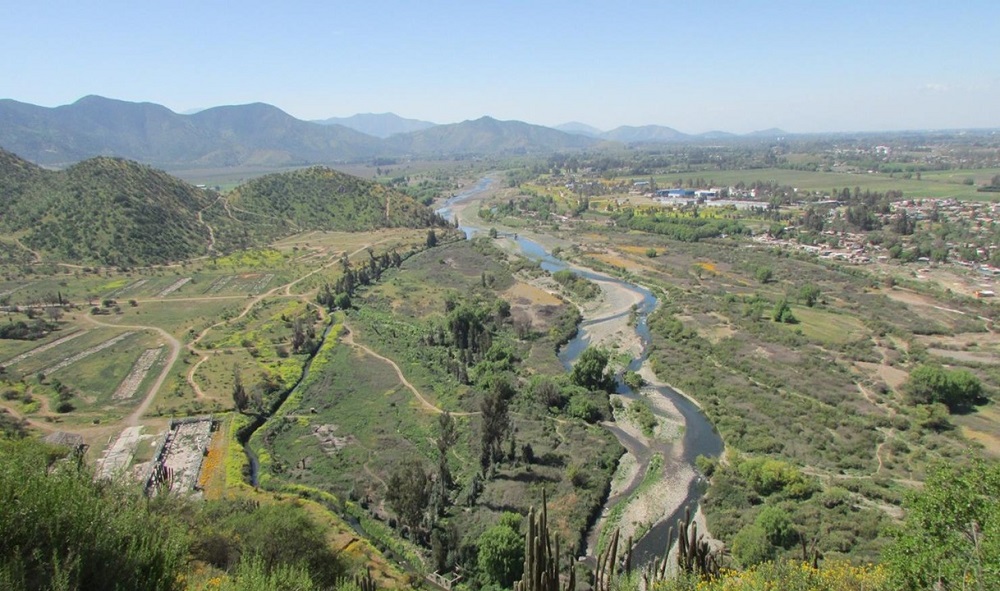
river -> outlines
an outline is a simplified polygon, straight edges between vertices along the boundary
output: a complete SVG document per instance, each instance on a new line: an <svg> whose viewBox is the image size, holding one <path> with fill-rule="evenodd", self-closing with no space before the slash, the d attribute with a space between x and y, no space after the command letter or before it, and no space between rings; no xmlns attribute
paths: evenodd
<svg viewBox="0 0 1000 591"><path fill-rule="evenodd" d="M723 452L723 443L716 430L694 402L664 384L652 388L660 395L668 398L684 418L684 432L680 441L665 443L654 450L664 454L664 474L677 467L674 462L683 462L693 467L698 455L717 457ZM637 371L648 359L651 338L647 318L659 303L656 297L648 288L601 273L572 266L555 257L540 244L520 234L514 234L514 240L522 254L527 258L538 261L543 269L550 272L568 269L590 280L609 283L633 293L640 302L637 306L637 320L634 326L642 345L642 354L630 363L628 370ZM699 478L689 482L684 500L673 513L655 524L635 543L633 551L633 564L642 565L663 555L666 548L668 529L684 516L685 509L690 508L693 513L703 492L703 485ZM612 317L587 318L581 325L578 335L561 349L559 357L567 371L590 342L588 326L611 319ZM487 192L495 181L486 176L470 188L448 199L437 212L450 220L456 216L455 206L478 197ZM633 450L641 445L621 429L609 424L609 429L626 449ZM459 226L469 238L481 232L482 228L467 224L469 220L459 219ZM632 485L607 502L614 503L627 498L641 481L641 477L634 480ZM618 393L630 397L636 395L618 379ZM588 536L589 553L593 551L597 531ZM675 445L681 445L681 454L671 453Z"/></svg>

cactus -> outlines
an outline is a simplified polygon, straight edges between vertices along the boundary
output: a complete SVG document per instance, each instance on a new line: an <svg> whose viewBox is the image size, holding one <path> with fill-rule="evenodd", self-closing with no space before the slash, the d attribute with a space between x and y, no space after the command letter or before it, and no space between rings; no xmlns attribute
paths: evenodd
<svg viewBox="0 0 1000 591"><path fill-rule="evenodd" d="M617 528L612 535L609 545L597 558L597 567L594 573L594 591L609 591L612 583L615 579L615 571L619 564L618 556L619 538L619 531ZM631 575L632 539L630 536L625 544L622 562L624 576Z"/></svg>
<svg viewBox="0 0 1000 591"><path fill-rule="evenodd" d="M343 577L338 579L336 587L339 588L342 586L353 584L358 591L376 591L377 587L375 581L371 575L371 571L369 567L364 575L357 575L350 579Z"/></svg>
<svg viewBox="0 0 1000 591"><path fill-rule="evenodd" d="M565 587L560 588L559 557L559 540L557 535L550 539L547 523L547 500L543 489L543 499L541 512L537 515L533 507L528 513L528 525L525 540L525 558L522 579L515 583L514 591L572 591L575 587L575 574L572 557L567 561L568 573Z"/></svg>
<svg viewBox="0 0 1000 591"><path fill-rule="evenodd" d="M716 554L697 532L697 524L692 522L689 507L685 511L685 518L677 520L676 539L678 548L677 555L677 565L681 572L698 574L703 580L717 577L721 568ZM657 561L654 565L652 571L644 574L645 582L666 580L667 573L668 555L673 544L675 531L672 525L668 530L668 541L662 561Z"/></svg>

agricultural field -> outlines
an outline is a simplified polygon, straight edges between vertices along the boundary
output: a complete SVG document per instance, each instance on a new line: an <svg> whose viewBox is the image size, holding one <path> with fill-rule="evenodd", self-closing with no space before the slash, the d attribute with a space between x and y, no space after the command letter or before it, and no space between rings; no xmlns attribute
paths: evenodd
<svg viewBox="0 0 1000 591"><path fill-rule="evenodd" d="M250 386L256 385L260 376L273 376L274 386L296 382L307 353L292 343L292 323L301 323L304 336L315 340L322 329L322 313L313 302L319 281L304 290L300 279L332 280L337 276L316 273L339 266L341 257L364 260L383 246L408 249L425 241L426 231L314 234L289 239L270 248L247 251L226 257L193 261L174 267L123 269L71 267L9 268L1 285L9 329L25 336L0 340L0 363L11 378L24 381L9 389L3 405L43 425L102 425L123 419L139 407L153 388L149 416L174 416L232 409L234 367L242 367Z"/></svg>
<svg viewBox="0 0 1000 591"><path fill-rule="evenodd" d="M655 174L651 177L658 187L688 186L686 181L701 178L705 180L708 186L727 187L742 183L747 186L760 182L792 187L803 193L820 192L828 193L833 189L849 188L882 192L889 190L900 190L908 198L948 198L978 200L990 200L992 194L977 192L977 186L986 183L1000 170L994 169L960 170L929 172L922 173L920 180L882 173L860 173L812 171L781 168L764 168L749 170L704 170L681 173ZM636 176L620 177L619 181L649 180L650 176ZM975 184L966 184L966 179L974 179Z"/></svg>

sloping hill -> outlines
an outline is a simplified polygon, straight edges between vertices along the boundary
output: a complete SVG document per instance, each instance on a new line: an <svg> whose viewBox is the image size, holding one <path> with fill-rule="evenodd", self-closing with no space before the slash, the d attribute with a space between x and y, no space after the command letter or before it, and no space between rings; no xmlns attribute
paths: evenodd
<svg viewBox="0 0 1000 591"><path fill-rule="evenodd" d="M161 171L131 161L105 157L87 160L62 171L47 171L0 148L0 199L4 214L0 219L0 259L25 261L25 255L39 254L44 260L126 266L169 263L208 254L211 240L208 225L213 229L214 249L220 252L261 245L282 236L306 229L356 231L387 227L442 227L448 224L427 207L400 192L380 184L320 167L264 176L239 187L226 197L198 189Z"/></svg>
<svg viewBox="0 0 1000 591"><path fill-rule="evenodd" d="M369 157L380 152L380 144L377 139L340 125L320 125L296 119L276 107L261 102L246 105L217 107L204 110L189 116L190 120L210 137L213 150L204 152L195 160L197 165L225 166L233 164L278 165L292 165L326 163Z"/></svg>
<svg viewBox="0 0 1000 591"><path fill-rule="evenodd" d="M92 262L119 265L165 263L204 254L208 244L208 229L198 222L197 212L211 203L210 197L202 191L155 169L129 161L104 157L88 160L60 172L45 171L9 153L0 151L0 178L4 179L5 214L0 225L6 233L18 236L24 245L54 260Z"/></svg>
<svg viewBox="0 0 1000 591"><path fill-rule="evenodd" d="M587 148L599 144L600 140L567 133L550 128L516 121L500 121L487 116L479 119L454 124L442 125L416 132L394 136L385 141L397 152L422 155L532 153Z"/></svg>
<svg viewBox="0 0 1000 591"><path fill-rule="evenodd" d="M167 168L251 165L291 166L365 158L380 152L379 140L338 125L324 126L299 120L270 105L256 104L212 108L192 115L180 115L162 106L150 103L133 103L89 95L70 105L46 108L10 100L0 100L0 145L40 164L61 166L99 155L125 157Z"/></svg>
<svg viewBox="0 0 1000 591"><path fill-rule="evenodd" d="M357 231L388 227L408 227L413 228L447 226L446 222L427 207L418 203L407 195L378 183L361 179L322 166L268 175L252 180L237 188L227 196L231 208L239 219L268 219L281 226L278 231L288 229Z"/></svg>
<svg viewBox="0 0 1000 591"><path fill-rule="evenodd" d="M413 119L404 118L392 113L375 114L371 113L364 113L342 118L336 117L315 121L315 123L326 125L334 124L343 126L365 134L384 139L396 134L418 131L436 126L436 123Z"/></svg>

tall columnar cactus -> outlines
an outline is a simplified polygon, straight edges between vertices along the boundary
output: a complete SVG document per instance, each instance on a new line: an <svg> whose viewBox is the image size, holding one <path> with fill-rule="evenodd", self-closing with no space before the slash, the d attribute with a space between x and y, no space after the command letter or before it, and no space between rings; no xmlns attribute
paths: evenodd
<svg viewBox="0 0 1000 591"><path fill-rule="evenodd" d="M616 569L619 565L618 556L619 536L620 532L617 528L612 535L610 542L604 551L600 553L597 559L597 565L594 575L594 591L609 591L614 580ZM627 577L631 572L632 538L629 537L624 547L623 572Z"/></svg>
<svg viewBox="0 0 1000 591"><path fill-rule="evenodd" d="M350 579L346 577L340 577L337 581L337 587L345 586L350 586L351 582L359 591L376 591L377 587L375 581L371 575L370 567L364 575L356 575Z"/></svg>
<svg viewBox="0 0 1000 591"><path fill-rule="evenodd" d="M543 500L541 512L537 515L533 507L528 513L528 526L525 539L525 552L524 569L522 579L515 583L514 591L572 591L575 587L575 574L572 557L568 558L566 584L560 589L559 556L559 540L557 535L550 538L547 523L547 501L543 490Z"/></svg>
<svg viewBox="0 0 1000 591"><path fill-rule="evenodd" d="M370 568L364 576L355 576L355 583L360 591L376 591L376 585L374 580L371 575Z"/></svg>
<svg viewBox="0 0 1000 591"><path fill-rule="evenodd" d="M697 531L697 524L691 521L690 508L686 508L684 520L679 519L676 531L672 526L668 529L667 546L662 560L655 563L651 572L647 572L644 576L646 582L666 580L667 574L668 556L676 535L677 547L677 563L679 571L687 573L696 573L703 579L713 578L719 574L720 566L717 556L712 550L710 546Z"/></svg>

